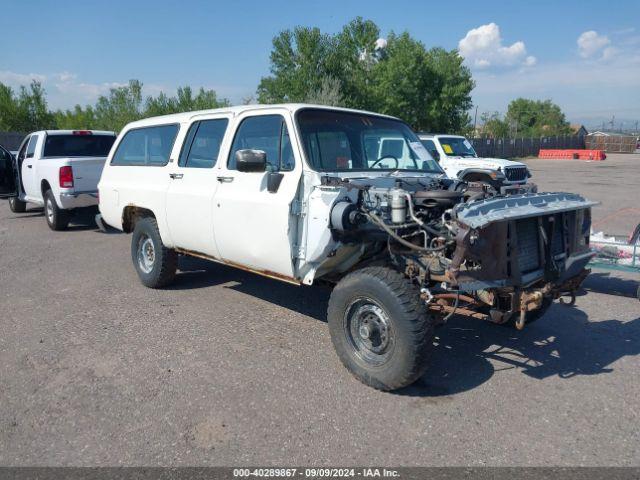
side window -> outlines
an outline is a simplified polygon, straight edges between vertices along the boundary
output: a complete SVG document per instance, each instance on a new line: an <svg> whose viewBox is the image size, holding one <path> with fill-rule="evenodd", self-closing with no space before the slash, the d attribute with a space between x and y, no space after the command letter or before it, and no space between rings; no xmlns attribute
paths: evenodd
<svg viewBox="0 0 640 480"><path fill-rule="evenodd" d="M289 171L293 169L295 164L294 156L286 123L282 115L263 115L244 119L237 130L231 150L227 165L229 170L237 170L235 155L238 150L247 149L263 150L266 154L268 167L271 171Z"/></svg>
<svg viewBox="0 0 640 480"><path fill-rule="evenodd" d="M439 160L440 156L434 143L432 140L420 140L423 145L435 160Z"/></svg>
<svg viewBox="0 0 640 480"><path fill-rule="evenodd" d="M38 135L32 135L29 141L26 152L26 158L32 158L34 155L38 138Z"/></svg>
<svg viewBox="0 0 640 480"><path fill-rule="evenodd" d="M213 168L217 161L220 148L228 123L228 119L215 119L213 120L205 120L192 124L189 130L181 151L179 162L180 167L197 168Z"/></svg>
<svg viewBox="0 0 640 480"><path fill-rule="evenodd" d="M163 126L147 127L134 129L127 132L117 148L110 165L125 166L163 166L167 164L179 127L178 125L161 125Z"/></svg>

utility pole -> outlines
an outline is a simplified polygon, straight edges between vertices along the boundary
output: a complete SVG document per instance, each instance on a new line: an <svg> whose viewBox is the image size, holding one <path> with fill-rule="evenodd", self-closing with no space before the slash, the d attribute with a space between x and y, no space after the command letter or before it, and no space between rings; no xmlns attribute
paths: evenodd
<svg viewBox="0 0 640 480"><path fill-rule="evenodd" d="M476 134L477 118L478 109L478 106L476 105L474 117L474 126L473 135L475 138Z"/></svg>

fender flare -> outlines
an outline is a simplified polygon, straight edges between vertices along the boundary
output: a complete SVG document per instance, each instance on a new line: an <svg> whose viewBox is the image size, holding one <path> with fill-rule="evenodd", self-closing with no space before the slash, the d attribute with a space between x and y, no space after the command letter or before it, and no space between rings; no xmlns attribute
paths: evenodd
<svg viewBox="0 0 640 480"><path fill-rule="evenodd" d="M474 174L482 175L488 177L489 183L493 186L499 187L503 182L506 178L503 172L498 171L493 169L473 168L468 168L458 172L458 178L463 181L467 175ZM492 174L497 175L496 178L492 178Z"/></svg>

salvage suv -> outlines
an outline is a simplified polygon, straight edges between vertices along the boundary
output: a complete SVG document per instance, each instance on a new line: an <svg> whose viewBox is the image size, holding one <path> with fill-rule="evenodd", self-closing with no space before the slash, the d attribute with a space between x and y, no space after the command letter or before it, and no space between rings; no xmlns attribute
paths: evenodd
<svg viewBox="0 0 640 480"><path fill-rule="evenodd" d="M504 193L521 193L538 191L534 184L527 184L531 174L526 165L522 163L504 159L479 157L470 142L464 136L424 134L420 133L419 138L432 157L436 159L449 178L462 180L466 182L475 182L480 183L497 192Z"/></svg>
<svg viewBox="0 0 640 480"><path fill-rule="evenodd" d="M15 213L25 213L27 202L44 207L45 218L49 227L53 230L62 230L66 228L74 212L87 207L97 207L97 185L105 160L116 137L115 132L83 130L49 130L30 133L25 137L12 164L8 168L13 176L14 191L9 199L10 208Z"/></svg>
<svg viewBox="0 0 640 480"><path fill-rule="evenodd" d="M291 104L235 107L150 118L128 124L120 134L106 164L99 185L101 222L131 234L131 259L142 284L152 288L166 287L175 279L179 253L212 260L296 285L310 285L322 280L334 285L328 306L328 323L332 341L342 362L360 381L381 390L393 390L412 383L423 373L435 328L456 313L500 323L514 322L518 328L542 315L554 299L574 293L587 274L586 265L592 255L589 249L590 207L594 204L570 192L500 196L448 178L411 129L396 118L355 110ZM403 142L402 154L381 153L381 142L390 138Z"/></svg>

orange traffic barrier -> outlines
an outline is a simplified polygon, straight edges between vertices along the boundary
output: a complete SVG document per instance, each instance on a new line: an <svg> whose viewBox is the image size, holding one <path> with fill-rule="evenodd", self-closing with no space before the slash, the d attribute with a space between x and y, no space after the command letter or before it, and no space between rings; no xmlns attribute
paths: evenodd
<svg viewBox="0 0 640 480"><path fill-rule="evenodd" d="M571 159L588 160L601 161L606 159L606 153L602 150L572 149L541 149L539 152L538 158L545 159Z"/></svg>

